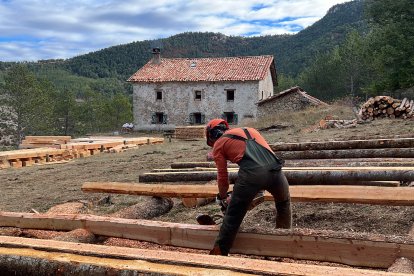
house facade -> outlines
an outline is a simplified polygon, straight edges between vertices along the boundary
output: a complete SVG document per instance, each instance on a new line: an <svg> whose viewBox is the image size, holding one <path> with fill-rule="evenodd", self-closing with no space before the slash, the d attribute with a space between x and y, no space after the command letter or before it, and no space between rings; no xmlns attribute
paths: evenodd
<svg viewBox="0 0 414 276"><path fill-rule="evenodd" d="M328 104L310 95L301 88L302 87L295 86L269 97L265 99L260 100L257 104L258 109L257 116L259 118L265 117L270 115L274 115L280 112L293 111L297 111L302 110L308 107L313 106L327 105Z"/></svg>
<svg viewBox="0 0 414 276"><path fill-rule="evenodd" d="M134 125L136 130L154 130L171 129L176 126L195 125L201 125L214 118L222 118L235 125L245 118L257 118L257 102L272 95L274 86L277 80L273 56L228 57L222 58L199 58L195 59L177 58L161 58L158 49L154 49L152 59L127 80L133 84Z"/></svg>

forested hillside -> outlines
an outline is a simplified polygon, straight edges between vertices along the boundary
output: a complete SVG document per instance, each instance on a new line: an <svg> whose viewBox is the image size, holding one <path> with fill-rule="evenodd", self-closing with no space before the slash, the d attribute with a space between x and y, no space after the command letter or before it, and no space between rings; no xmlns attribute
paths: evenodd
<svg viewBox="0 0 414 276"><path fill-rule="evenodd" d="M136 42L125 45L116 46L68 60L65 64L69 70L76 74L93 78L112 77L127 78L149 60L152 46L161 46L163 57L212 57L257 55L270 54L276 57L276 64L278 71L284 74L295 76L307 65L311 63L316 53L327 51L340 44L345 38L347 32L352 28L362 31L365 26L363 18L363 1L354 1L332 7L324 18L313 25L295 35L278 35L258 37L247 37L227 36L217 33L184 33L157 41L148 41Z"/></svg>
<svg viewBox="0 0 414 276"><path fill-rule="evenodd" d="M175 35L171 37L154 41L140 41L108 48L66 60L46 60L27 64L38 75L49 79L57 85L61 85L63 75L67 75L66 87L70 86L70 74L95 79L107 78L123 82L151 58L151 48L155 46L161 46L163 57L212 57L258 55L275 55L278 73L295 77L308 65L312 63L318 53L323 53L342 43L351 28L362 32L365 28L363 13L363 1L358 0L332 7L323 19L295 35L274 35L255 37L226 36L219 33L184 33ZM14 64L0 62L0 70ZM78 84L83 80L78 78ZM57 69L59 73L54 72Z"/></svg>
<svg viewBox="0 0 414 276"><path fill-rule="evenodd" d="M355 99L380 94L386 94L414 98L414 15L414 0L357 0L332 7L323 18L311 26L294 35L278 35L254 37L227 36L219 33L181 33L168 38L152 41L142 41L116 46L65 60L45 60L32 63L24 63L0 62L0 104L11 106L16 110L20 110L17 127L19 136L26 134L80 134L89 132L113 130L118 128L122 122L132 121L131 94L131 85L125 81L130 76L151 58L151 47L161 47L162 57L208 57L262 55L275 55L279 86L275 88L276 92L298 84L312 95L327 101L345 97ZM0 133L2 128L2 117L0 117Z"/></svg>

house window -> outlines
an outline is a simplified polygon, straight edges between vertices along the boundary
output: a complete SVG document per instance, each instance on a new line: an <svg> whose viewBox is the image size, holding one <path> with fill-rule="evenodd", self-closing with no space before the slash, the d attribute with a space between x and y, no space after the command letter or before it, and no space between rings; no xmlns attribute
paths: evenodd
<svg viewBox="0 0 414 276"><path fill-rule="evenodd" d="M156 100L162 100L163 96L163 95L162 91L156 91Z"/></svg>
<svg viewBox="0 0 414 276"><path fill-rule="evenodd" d="M154 124L167 124L167 115L165 113L161 112L155 112L157 113L153 113L151 123Z"/></svg>
<svg viewBox="0 0 414 276"><path fill-rule="evenodd" d="M230 101L234 101L235 90L226 90L227 98L228 103Z"/></svg>
<svg viewBox="0 0 414 276"><path fill-rule="evenodd" d="M194 99L197 100L201 100L201 91L199 90L195 90L194 93Z"/></svg>
<svg viewBox="0 0 414 276"><path fill-rule="evenodd" d="M197 112L195 113L190 113L189 118L189 120L190 124L194 125L198 125L205 124L205 115L201 113Z"/></svg>
<svg viewBox="0 0 414 276"><path fill-rule="evenodd" d="M238 115L233 112L225 112L222 114L222 118L225 120L230 124L232 124L236 125L238 122Z"/></svg>

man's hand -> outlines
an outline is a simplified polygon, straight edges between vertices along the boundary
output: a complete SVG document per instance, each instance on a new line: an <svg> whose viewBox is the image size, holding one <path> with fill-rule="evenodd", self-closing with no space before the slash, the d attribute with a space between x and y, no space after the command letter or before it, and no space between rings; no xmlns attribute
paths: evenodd
<svg viewBox="0 0 414 276"><path fill-rule="evenodd" d="M221 197L219 193L216 196L216 203L220 205L221 209L222 212L225 213L230 202L231 198L231 192L228 192L226 195L226 197Z"/></svg>

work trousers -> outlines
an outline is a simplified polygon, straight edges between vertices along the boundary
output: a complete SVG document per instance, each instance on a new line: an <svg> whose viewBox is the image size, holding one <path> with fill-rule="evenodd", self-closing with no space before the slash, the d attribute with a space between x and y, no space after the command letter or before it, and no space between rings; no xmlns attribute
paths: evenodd
<svg viewBox="0 0 414 276"><path fill-rule="evenodd" d="M222 255L228 255L229 251L232 246L240 226L250 204L258 192L262 190L266 190L271 193L274 199L277 213L276 218L276 228L291 228L292 223L290 197L288 180L280 169L276 170L269 169L270 167L243 170L241 168L238 173L238 178L234 186L229 205L226 211L220 231L215 243L220 248Z"/></svg>

